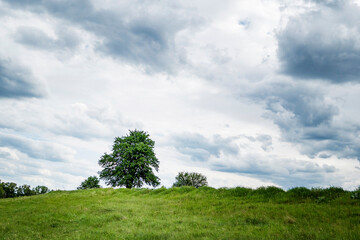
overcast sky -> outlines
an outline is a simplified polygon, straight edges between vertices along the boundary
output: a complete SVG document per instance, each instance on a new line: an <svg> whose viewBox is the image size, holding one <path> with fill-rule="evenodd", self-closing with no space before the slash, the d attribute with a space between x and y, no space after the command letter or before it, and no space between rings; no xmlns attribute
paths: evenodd
<svg viewBox="0 0 360 240"><path fill-rule="evenodd" d="M155 142L155 152L160 162L159 176L163 186L170 187L179 171L193 171L205 174L211 187L231 187L238 186L255 187L273 185L286 189L297 186L316 187L338 186L351 190L360 185L360 3L352 0L256 0L186 1L46 0L0 0L0 180L32 185L45 185L53 189L75 189L86 178L102 170L97 163L102 154L110 151L115 137L126 135L129 129L145 130Z"/></svg>

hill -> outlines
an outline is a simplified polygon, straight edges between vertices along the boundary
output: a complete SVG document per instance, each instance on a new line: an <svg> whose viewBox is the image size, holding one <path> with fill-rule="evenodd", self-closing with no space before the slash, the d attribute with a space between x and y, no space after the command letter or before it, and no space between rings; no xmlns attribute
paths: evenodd
<svg viewBox="0 0 360 240"><path fill-rule="evenodd" d="M159 239L339 239L360 239L360 200L350 198L350 193L337 188L329 189L315 189L311 190L300 188L294 191L285 192L275 187L261 188L254 190L243 188L223 189L182 187L169 189L163 188L154 190L146 189L100 189L69 191L56 191L41 195L6 199L0 199L0 239Z"/></svg>

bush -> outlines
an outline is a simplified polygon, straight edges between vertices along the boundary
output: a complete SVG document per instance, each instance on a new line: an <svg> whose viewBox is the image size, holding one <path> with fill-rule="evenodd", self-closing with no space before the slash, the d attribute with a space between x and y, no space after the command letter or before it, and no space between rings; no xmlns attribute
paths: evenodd
<svg viewBox="0 0 360 240"><path fill-rule="evenodd" d="M272 198L281 193L282 193L286 192L282 189L274 186L270 186L266 187L260 187L253 191L253 195L260 195L266 198Z"/></svg>
<svg viewBox="0 0 360 240"><path fill-rule="evenodd" d="M49 192L50 191L48 187L44 186L40 186L40 185L36 187L32 190L36 193L35 194L39 195L37 194L44 194Z"/></svg>
<svg viewBox="0 0 360 240"><path fill-rule="evenodd" d="M99 181L99 179L95 176L91 176L89 177L81 183L81 185L77 188L78 190L87 189L96 188L100 188Z"/></svg>
<svg viewBox="0 0 360 240"><path fill-rule="evenodd" d="M0 181L0 198L5 198L6 194L5 195L5 190L4 190L2 182L1 184L1 179Z"/></svg>
<svg viewBox="0 0 360 240"><path fill-rule="evenodd" d="M184 172L179 172L175 179L176 179L176 181L173 185L173 187L190 186L194 186L192 187L198 188L203 186L207 186L207 178L203 175L199 173L191 172L192 173Z"/></svg>
<svg viewBox="0 0 360 240"><path fill-rule="evenodd" d="M360 199L360 185L356 190L351 193L351 199Z"/></svg>
<svg viewBox="0 0 360 240"><path fill-rule="evenodd" d="M312 191L305 187L296 187L287 191L288 194L292 197L296 199L300 199L311 198L312 196Z"/></svg>

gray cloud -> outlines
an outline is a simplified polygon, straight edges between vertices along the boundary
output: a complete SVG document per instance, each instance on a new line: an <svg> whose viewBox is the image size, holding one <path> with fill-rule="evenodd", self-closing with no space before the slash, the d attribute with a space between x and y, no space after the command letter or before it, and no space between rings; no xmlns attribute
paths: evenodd
<svg viewBox="0 0 360 240"><path fill-rule="evenodd" d="M95 49L105 54L145 68L148 71L165 71L170 72L175 71L175 65L184 61L183 54L176 51L174 44L174 38L177 32L186 27L189 22L196 23L180 10L179 10L175 3L168 3L162 4L151 1L140 1L132 2L127 5L123 3L123 8L119 14L114 11L97 8L95 8L89 0L73 1L66 0L62 1L46 1L42 0L32 1L21 0L17 1L4 0L11 6L29 10L39 13L46 13L62 20L76 25L92 33L101 39L101 43ZM26 33L22 32L20 36L19 40L24 43L42 47L49 48L49 44L43 41L48 37L41 33ZM42 43L40 45L32 42L40 37Z"/></svg>
<svg viewBox="0 0 360 240"><path fill-rule="evenodd" d="M191 160L197 162L201 162L201 166L206 166L212 170L224 172L234 173L245 176L252 177L266 181L270 181L285 188L302 185L310 187L319 185L329 181L325 179L338 170L333 166L325 164L321 165L314 162L303 160L280 158L271 154L272 138L268 135L258 135L255 137L245 135L241 135L225 138L215 134L212 138L207 138L199 134L184 134L173 138L173 144L180 153L191 156ZM336 184L334 180L333 184Z"/></svg>
<svg viewBox="0 0 360 240"><path fill-rule="evenodd" d="M4 60L0 58L0 98L13 98L30 97L34 97L39 98L44 96L45 92L43 88L33 76L30 70L18 65L15 65L12 61L8 60Z"/></svg>
<svg viewBox="0 0 360 240"><path fill-rule="evenodd" d="M88 105L81 103L76 103L68 106L62 110L59 108L39 106L24 102L16 102L16 103L0 105L0 112L3 112L2 118L0 118L0 129L12 129L23 132L42 135L46 132L51 135L68 136L84 140L99 139L112 139L115 134L121 134L126 133L128 129L138 128L142 129L142 124L137 122L133 122L126 119L118 112L106 106L98 106Z"/></svg>
<svg viewBox="0 0 360 240"><path fill-rule="evenodd" d="M39 29L32 27L26 27L22 26L24 27L19 27L14 35L16 41L19 43L35 48L43 50L55 50L59 49L64 50L69 49L73 49L77 47L79 43L79 40L74 32L64 28L60 29L56 32L57 36L57 40L49 36L44 32Z"/></svg>
<svg viewBox="0 0 360 240"><path fill-rule="evenodd" d="M280 60L283 72L291 76L304 79L323 79L334 83L353 82L360 82L360 28L358 22L360 22L360 7L348 1L327 1L317 1L316 10L312 10L298 16L291 18L284 29L278 33L278 56Z"/></svg>
<svg viewBox="0 0 360 240"><path fill-rule="evenodd" d="M291 159L273 159L266 161L260 159L262 158L255 158L253 159L249 158L245 166L240 167L223 164L214 165L213 169L218 171L229 172L252 177L255 177L262 180L270 180L286 189L297 186L317 187L327 184L324 186L334 185L338 184L337 179L331 179L331 174L336 173L337 169L333 166L327 165L321 165L307 161Z"/></svg>
<svg viewBox="0 0 360 240"><path fill-rule="evenodd" d="M339 115L339 109L333 104L326 100L321 90L309 86L292 83L273 83L262 87L256 90L251 97L258 102L262 102L267 110L266 117L273 120L279 127L281 131L283 140L291 142L298 146L301 152L309 157L334 155L341 158L355 158L360 159L360 125L355 123L347 123L341 124L333 120Z"/></svg>
<svg viewBox="0 0 360 240"><path fill-rule="evenodd" d="M70 157L74 155L75 151L68 147L55 143L51 143L43 141L34 140L29 138L8 134L0 133L0 146L5 147L9 147L17 150L27 155L32 158L45 160L52 161L68 161Z"/></svg>
<svg viewBox="0 0 360 240"><path fill-rule="evenodd" d="M199 134L184 134L182 135L174 136L173 138L174 146L179 152L190 156L193 161L207 161L212 156L219 158L221 154L231 155L235 155L239 152L239 147L235 144L234 140L237 138L223 138L219 135L214 135L211 140Z"/></svg>
<svg viewBox="0 0 360 240"><path fill-rule="evenodd" d="M309 2L318 4L323 5L328 7L337 8L338 8L344 5L349 0L305 0L305 2Z"/></svg>

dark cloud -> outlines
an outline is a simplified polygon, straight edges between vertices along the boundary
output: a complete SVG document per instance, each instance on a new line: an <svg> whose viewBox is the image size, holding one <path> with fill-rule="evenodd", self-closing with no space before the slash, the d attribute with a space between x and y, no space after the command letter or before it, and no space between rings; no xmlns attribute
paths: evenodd
<svg viewBox="0 0 360 240"><path fill-rule="evenodd" d="M161 3L150 1L136 1L126 5L122 3L123 9L119 12L97 8L95 8L89 0L73 1L68 0L58 1L47 1L43 0L31 1L22 0L18 1L4 0L11 6L36 12L49 14L66 22L73 24L90 32L101 40L95 48L105 54L132 64L139 65L150 71L165 71L170 72L174 71L175 65L183 61L182 55L177 52L174 45L174 39L177 32L184 28L191 19L187 19L189 15L183 14L174 3ZM48 37L41 33L32 33L21 34L24 43L40 46L49 47L44 40ZM42 39L40 45L32 42L38 38Z"/></svg>
<svg viewBox="0 0 360 240"><path fill-rule="evenodd" d="M360 125L355 123L347 123L341 124L333 120L338 116L339 110L336 106L328 101L321 90L303 84L287 83L273 83L262 87L256 90L251 96L256 102L262 102L267 110L266 117L271 119L277 124L281 131L283 140L293 143L299 147L300 151L310 157L334 155L341 158L355 158L360 159Z"/></svg>
<svg viewBox="0 0 360 240"><path fill-rule="evenodd" d="M35 80L30 70L27 69L21 66L15 65L12 61L8 60L4 60L0 58L0 98L13 98L30 97L34 97L39 98L44 96L45 94L43 87Z"/></svg>
<svg viewBox="0 0 360 240"><path fill-rule="evenodd" d="M184 135L174 136L173 139L175 148L181 153L184 154L189 155L193 161L208 161L211 156L219 158L221 154L231 155L235 155L239 152L239 147L235 144L234 140L237 138L223 138L218 135L214 135L211 140L207 138L202 135L198 134L182 134Z"/></svg>
<svg viewBox="0 0 360 240"><path fill-rule="evenodd" d="M0 146L5 147L9 147L17 150L23 153L32 158L58 162L63 162L68 161L71 156L75 154L74 150L68 147L59 144L40 141L27 138L10 134L0 133Z"/></svg>
<svg viewBox="0 0 360 240"><path fill-rule="evenodd" d="M284 73L297 78L306 79L320 79L329 81L334 83L353 82L360 82L360 28L358 22L360 22L360 7L348 1L324 1L313 1L317 2L315 10L311 10L290 19L285 28L278 33L278 56Z"/></svg>
<svg viewBox="0 0 360 240"><path fill-rule="evenodd" d="M72 32L66 29L60 29L56 32L57 38L55 39L49 36L45 33L39 29L31 27L19 27L16 32L14 36L17 42L28 46L42 50L54 50L61 49L59 50L73 49L77 47L79 43L79 40L74 32Z"/></svg>

